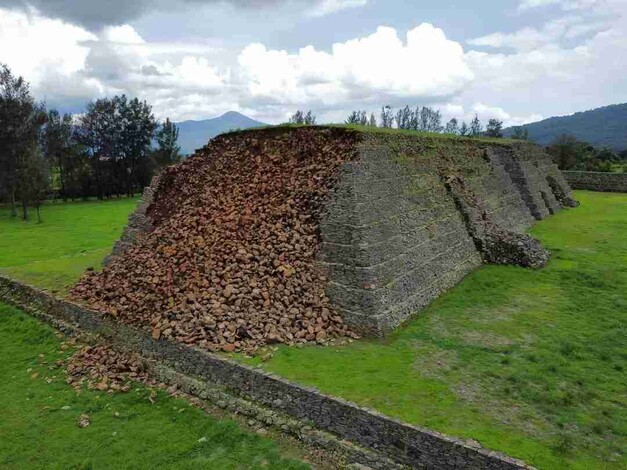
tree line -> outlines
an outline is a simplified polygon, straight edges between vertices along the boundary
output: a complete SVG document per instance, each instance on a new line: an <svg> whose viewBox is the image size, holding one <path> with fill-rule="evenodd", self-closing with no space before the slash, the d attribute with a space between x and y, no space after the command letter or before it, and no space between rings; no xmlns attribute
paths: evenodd
<svg viewBox="0 0 627 470"><path fill-rule="evenodd" d="M497 119L489 119L485 129L477 113L469 123L453 118L444 124L442 114L439 110L427 106L412 108L408 106L395 110L390 106L383 106L378 120L376 114L360 110L352 111L345 120L344 124L386 128L391 128L450 134L462 136L474 137L481 136L499 138L503 138L503 122ZM560 169L567 170L600 171L606 172L613 171L620 171L627 172L627 149L618 153L608 148L598 148L586 142L579 141L572 135L560 135L552 144L547 147L548 152ZM311 125L316 124L316 118L311 110L306 112L299 110L289 118L288 124ZM513 126L511 130L510 138L517 140L529 140L528 129L524 126Z"/></svg>
<svg viewBox="0 0 627 470"><path fill-rule="evenodd" d="M412 108L406 106L395 111L391 106L385 106L381 108L380 119L380 127L387 128L393 128L438 133L442 133L473 137L484 136L498 138L502 138L503 122L496 119L490 119L485 129L477 113L469 123L453 118L444 123L441 111L427 106ZM364 111L353 111L345 122L349 124L363 124ZM377 125L376 117L372 113L368 121L368 125ZM359 117L358 122L355 117Z"/></svg>
<svg viewBox="0 0 627 470"><path fill-rule="evenodd" d="M580 141L571 135L564 134L557 137L546 149L560 169L565 170L598 171L602 172L623 171L627 171L627 150L618 153L609 148L597 148L587 142Z"/></svg>
<svg viewBox="0 0 627 470"><path fill-rule="evenodd" d="M41 221L40 207L47 198L73 199L95 197L102 199L125 195L131 197L148 185L152 177L158 169L181 160L177 126L168 119L160 124L154 117L151 106L145 101L123 95L99 99L88 103L84 115L61 114L55 109L46 109L45 104L36 102L30 92L29 85L23 78L14 76L6 65L0 64L0 198L10 203L12 216L17 216L17 206L21 205L23 219L29 219L29 207L35 208Z"/></svg>
<svg viewBox="0 0 627 470"><path fill-rule="evenodd" d="M497 119L490 119L485 127L485 129L477 113L469 123L453 118L444 123L441 111L427 106L412 108L408 106L395 110L390 105L382 107L379 119L372 113L361 110L351 111L344 124L388 128L392 128L458 135L472 137L483 136L497 138L503 137L503 122ZM288 124L313 125L317 121L312 111L304 112L300 110L290 117ZM526 140L528 137L523 128L515 128L513 138Z"/></svg>

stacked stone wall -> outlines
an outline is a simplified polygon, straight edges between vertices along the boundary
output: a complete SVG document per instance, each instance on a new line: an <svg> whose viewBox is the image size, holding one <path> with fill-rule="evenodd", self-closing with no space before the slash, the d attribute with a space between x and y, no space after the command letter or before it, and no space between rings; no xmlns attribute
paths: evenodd
<svg viewBox="0 0 627 470"><path fill-rule="evenodd" d="M138 202L136 210L129 216L127 224L120 239L116 241L110 254L106 256L103 261L103 265L107 265L113 257L123 255L136 241L138 237L152 229L153 225L151 220L147 213L147 208L151 205L159 183L159 176L154 176L150 185L144 189L142 196Z"/></svg>
<svg viewBox="0 0 627 470"><path fill-rule="evenodd" d="M562 171L564 177L573 189L587 190L605 192L622 192L627 193L627 173L588 172L584 171Z"/></svg>
<svg viewBox="0 0 627 470"><path fill-rule="evenodd" d="M572 198L568 184L557 167L551 160L541 147L528 143L519 143L506 147L497 147L492 150L495 159L501 162L509 174L521 197L535 219L540 220L556 212L565 206L574 206L575 202ZM559 191L565 196L563 202L557 199L562 196ZM550 181L556 183L556 187L551 186Z"/></svg>
<svg viewBox="0 0 627 470"><path fill-rule="evenodd" d="M402 322L409 312L421 309L436 295L458 282L468 271L481 264L481 260L452 199L448 195L438 176L423 166L410 162L398 163L400 156L389 147L375 140L362 145L359 160L346 165L321 225L322 245L320 256L321 263L327 270L331 279L327 292L349 323L362 331L381 336Z"/></svg>
<svg viewBox="0 0 627 470"><path fill-rule="evenodd" d="M529 144L490 144L482 141L394 136L373 134L364 136L359 146L359 157L344 166L321 223L322 244L318 260L330 279L327 292L348 323L363 333L379 336L386 334L454 285L483 262L515 262L529 266L542 266L548 256L537 242L522 234L537 219L541 219L571 203L570 190L557 168L540 148ZM446 182L456 178L457 192ZM472 207L472 214L464 213L463 207ZM468 201L459 204L461 193ZM558 198L555 187L561 191Z"/></svg>

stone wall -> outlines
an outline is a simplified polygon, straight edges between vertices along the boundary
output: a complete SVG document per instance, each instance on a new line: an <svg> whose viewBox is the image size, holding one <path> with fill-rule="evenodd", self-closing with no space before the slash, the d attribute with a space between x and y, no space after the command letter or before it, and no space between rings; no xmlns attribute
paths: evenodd
<svg viewBox="0 0 627 470"><path fill-rule="evenodd" d="M526 142L521 142L495 148L496 157L504 167L521 197L535 219L540 220L556 212L564 207L572 207L578 204L573 199L569 185L564 179L560 171L547 154L542 147Z"/></svg>
<svg viewBox="0 0 627 470"><path fill-rule="evenodd" d="M120 350L136 352L151 360L156 360L187 376L223 386L235 394L310 423L317 428L379 453L401 464L430 469L487 469L502 470L531 468L522 461L482 448L475 442L467 442L404 423L338 398L323 394L315 389L292 383L282 378L185 345L162 340L155 340L147 333L122 324L76 304L56 298L47 293L0 276L0 299L56 324L83 331L109 343Z"/></svg>
<svg viewBox="0 0 627 470"><path fill-rule="evenodd" d="M360 160L346 165L321 225L322 241L320 263L329 273L328 295L341 310L346 321L363 333L382 335L401 323L411 312L421 309L440 293L453 286L468 272L481 264L481 258L475 249L461 216L438 176L427 167L408 159L404 162L397 161L399 155L387 144L374 140L361 145Z"/></svg>
<svg viewBox="0 0 627 470"><path fill-rule="evenodd" d="M122 255L125 251L129 249L140 235L151 230L153 226L152 222L147 215L147 209L152 203L159 181L159 175L153 177L150 186L146 187L142 195L134 212L129 216L127 224L120 239L115 242L111 253L104 258L103 265L108 264L113 257Z"/></svg>
<svg viewBox="0 0 627 470"><path fill-rule="evenodd" d="M563 175L573 189L577 189L606 192L623 192L627 193L627 173L590 172L582 171L562 171Z"/></svg>
<svg viewBox="0 0 627 470"><path fill-rule="evenodd" d="M542 266L548 256L539 243L522 233L537 219L541 219L564 207L576 204L560 172L540 147L527 143L492 143L480 140L374 133L362 135L358 159L344 165L320 225L322 238L319 263L330 279L327 293L348 323L362 333L381 336L398 326L460 280L483 262L513 263L536 267Z"/></svg>

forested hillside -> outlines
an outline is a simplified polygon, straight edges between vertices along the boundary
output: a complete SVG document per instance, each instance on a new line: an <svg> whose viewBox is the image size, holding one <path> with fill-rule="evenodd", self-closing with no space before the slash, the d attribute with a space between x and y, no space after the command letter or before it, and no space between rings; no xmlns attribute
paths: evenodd
<svg viewBox="0 0 627 470"><path fill-rule="evenodd" d="M530 139L540 144L549 145L559 136L565 134L573 136L580 141L587 142L597 147L608 147L616 151L621 151L627 149L627 103L608 106L574 114L569 116L555 117L522 126L528 131ZM513 128L504 130L505 137L512 136Z"/></svg>

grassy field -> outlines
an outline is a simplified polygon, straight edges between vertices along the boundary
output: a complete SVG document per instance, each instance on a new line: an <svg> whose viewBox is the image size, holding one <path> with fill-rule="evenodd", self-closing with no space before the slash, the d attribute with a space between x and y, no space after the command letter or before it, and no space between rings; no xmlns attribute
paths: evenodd
<svg viewBox="0 0 627 470"><path fill-rule="evenodd" d="M582 205L540 222L531 231L552 251L552 261L540 272L511 266L485 266L469 275L461 284L439 299L386 342L360 341L345 347L279 348L263 367L273 372L414 423L457 436L476 439L487 447L502 450L542 468L626 468L627 422L627 195L577 192Z"/></svg>
<svg viewBox="0 0 627 470"><path fill-rule="evenodd" d="M294 459L283 458L279 449L271 440L242 429L237 423L227 420L216 420L183 400L173 398L159 390L153 404L149 399L151 391L139 385L127 394L109 394L86 390L78 394L65 382L63 370L48 366L69 353L61 348L60 341L50 329L15 309L0 304L0 467L4 469L67 468L93 469L102 468L182 468L239 469L243 468L304 469L310 467ZM91 424L83 429L78 426L78 419L84 413L91 417Z"/></svg>
<svg viewBox="0 0 627 470"><path fill-rule="evenodd" d="M259 358L245 360L287 377L411 422L454 435L478 440L486 447L502 450L542 468L624 468L627 433L627 373L627 195L577 192L582 207L562 212L535 225L531 233L543 241L554 255L547 268L537 271L505 266L485 266L469 275L460 285L436 301L403 329L383 342L362 340L343 347L280 348L263 364ZM0 239L0 268L10 259L9 273L33 283L57 289L77 278L82 268L95 264L99 259L82 256L69 239L89 246L88 253L107 252L133 205L129 200L71 206L53 213L56 207L46 208L44 224L38 226L0 218L0 232L14 238L12 244ZM98 225L76 224L72 212L80 213L83 220L98 219ZM39 240L46 246L32 250L12 249ZM72 259L71 268L62 261L68 257Z"/></svg>
<svg viewBox="0 0 627 470"><path fill-rule="evenodd" d="M35 216L30 222L23 222L19 217L11 218L7 209L0 212L0 272L28 283L52 290L64 292L67 285L76 281L82 272L89 266L98 267L102 259L111 249L115 240L119 237L126 223L128 215L136 207L137 199L122 198L103 202L99 201L47 204L42 208L43 224L37 224Z"/></svg>

